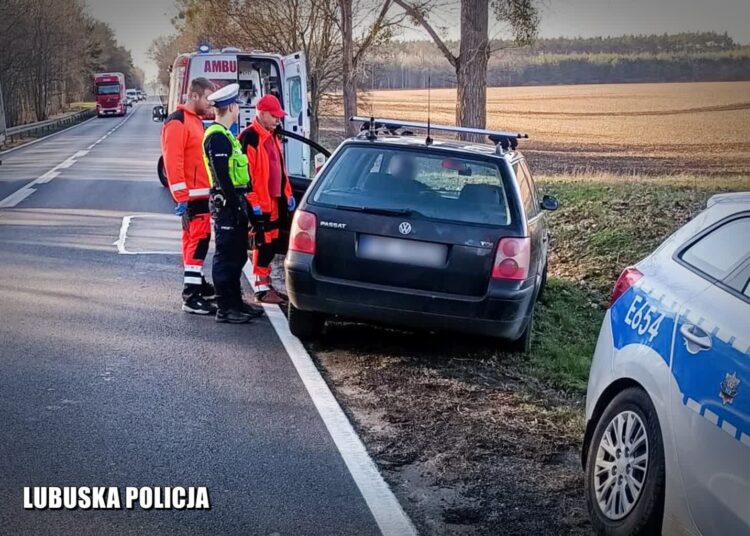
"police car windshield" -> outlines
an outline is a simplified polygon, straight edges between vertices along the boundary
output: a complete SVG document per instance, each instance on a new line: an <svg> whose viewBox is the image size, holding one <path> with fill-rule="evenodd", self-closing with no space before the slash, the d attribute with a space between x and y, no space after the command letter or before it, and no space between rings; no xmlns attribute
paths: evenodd
<svg viewBox="0 0 750 536"><path fill-rule="evenodd" d="M97 94L101 95L118 94L119 92L119 84L101 84L97 86Z"/></svg>
<svg viewBox="0 0 750 536"><path fill-rule="evenodd" d="M510 224L511 218L501 168L493 163L468 157L455 157L437 153L375 145L363 147L352 145L344 148L319 179L312 202L341 207L376 207L383 212L402 213L407 210L414 215L431 219L503 226Z"/></svg>

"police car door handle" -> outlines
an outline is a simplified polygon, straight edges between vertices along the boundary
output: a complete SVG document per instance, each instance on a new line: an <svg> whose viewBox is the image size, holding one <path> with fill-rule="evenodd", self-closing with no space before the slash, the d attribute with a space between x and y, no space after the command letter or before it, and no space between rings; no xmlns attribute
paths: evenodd
<svg viewBox="0 0 750 536"><path fill-rule="evenodd" d="M703 330L699 327L692 324L685 323L680 328L680 333L688 343L691 343L703 350L707 350L711 348L712 345L710 336Z"/></svg>

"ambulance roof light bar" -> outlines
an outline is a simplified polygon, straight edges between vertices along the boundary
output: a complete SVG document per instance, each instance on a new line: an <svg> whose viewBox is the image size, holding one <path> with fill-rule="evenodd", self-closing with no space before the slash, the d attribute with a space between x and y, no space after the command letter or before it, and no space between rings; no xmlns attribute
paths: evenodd
<svg viewBox="0 0 750 536"><path fill-rule="evenodd" d="M507 132L449 125L440 125L430 124L428 129L433 130L446 132L474 134L486 136L495 144L506 150L510 147L515 149L518 139L529 139L528 133ZM404 128L427 129L429 125L426 123L414 122L395 119L371 118L357 116L349 118L351 122L356 122L363 123L362 130L368 131L368 137L371 138L376 135L377 130L382 129L386 130L390 134L395 134L396 130Z"/></svg>

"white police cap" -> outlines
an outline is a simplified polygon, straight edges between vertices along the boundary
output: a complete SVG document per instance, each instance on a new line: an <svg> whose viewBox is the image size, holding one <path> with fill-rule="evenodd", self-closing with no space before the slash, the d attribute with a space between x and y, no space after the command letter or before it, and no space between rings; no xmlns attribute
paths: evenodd
<svg viewBox="0 0 750 536"><path fill-rule="evenodd" d="M220 107L225 107L237 101L239 93L239 83L233 83L221 88L208 96L207 98L213 106Z"/></svg>

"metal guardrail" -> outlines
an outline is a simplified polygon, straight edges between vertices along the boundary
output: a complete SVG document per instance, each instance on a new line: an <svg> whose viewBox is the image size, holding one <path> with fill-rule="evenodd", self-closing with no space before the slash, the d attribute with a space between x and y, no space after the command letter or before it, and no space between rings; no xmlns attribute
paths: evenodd
<svg viewBox="0 0 750 536"><path fill-rule="evenodd" d="M38 122L11 127L6 130L6 135L9 141L15 137L25 137L37 132L46 133L58 130L65 127L75 124L96 115L96 109L92 108L76 112L72 112L59 117Z"/></svg>

